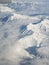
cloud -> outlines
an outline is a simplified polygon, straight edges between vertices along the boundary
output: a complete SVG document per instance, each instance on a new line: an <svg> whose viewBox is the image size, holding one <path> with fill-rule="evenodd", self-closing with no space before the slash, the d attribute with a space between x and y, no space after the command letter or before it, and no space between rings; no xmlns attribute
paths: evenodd
<svg viewBox="0 0 49 65"><path fill-rule="evenodd" d="M47 19L47 17L49 18L49 16L42 16L44 15L34 16L30 16L26 15L18 14L14 11L12 11L11 7L10 10L10 14L8 11L3 11L5 10L1 11L0 16L1 14L0 19L0 65L45 65L49 64L49 34L48 36L49 30L49 19ZM5 24L1 23L4 21L5 21ZM11 15L8 17L6 16ZM29 11L27 10L26 10L27 12ZM4 8L3 5L2 7ZM8 6L7 8L9 8ZM6 8L4 9L6 10ZM11 18L12 16L12 20Z"/></svg>
<svg viewBox="0 0 49 65"><path fill-rule="evenodd" d="M12 0L0 0L0 3L8 3L12 2Z"/></svg>

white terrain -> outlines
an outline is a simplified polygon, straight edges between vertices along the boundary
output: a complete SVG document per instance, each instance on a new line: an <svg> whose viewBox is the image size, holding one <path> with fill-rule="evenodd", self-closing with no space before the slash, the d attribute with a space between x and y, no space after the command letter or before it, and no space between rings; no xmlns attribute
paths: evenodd
<svg viewBox="0 0 49 65"><path fill-rule="evenodd" d="M15 3L4 4L0 4L0 65L49 65L49 1L47 0L39 0L41 1L37 0L32 0L34 1L30 0L26 1L28 0L23 1L25 0L15 0Z"/></svg>

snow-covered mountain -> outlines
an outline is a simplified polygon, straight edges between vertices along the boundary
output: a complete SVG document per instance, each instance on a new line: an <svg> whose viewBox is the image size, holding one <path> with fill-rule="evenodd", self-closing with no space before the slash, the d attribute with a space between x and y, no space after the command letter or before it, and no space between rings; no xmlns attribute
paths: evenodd
<svg viewBox="0 0 49 65"><path fill-rule="evenodd" d="M23 1L25 0L16 0L16 3L11 3L4 5L6 4L0 4L0 65L49 65L49 1L43 0L44 1L40 0L41 1L37 0L37 1L35 0L31 1L33 0L28 0L28 3L27 0Z"/></svg>

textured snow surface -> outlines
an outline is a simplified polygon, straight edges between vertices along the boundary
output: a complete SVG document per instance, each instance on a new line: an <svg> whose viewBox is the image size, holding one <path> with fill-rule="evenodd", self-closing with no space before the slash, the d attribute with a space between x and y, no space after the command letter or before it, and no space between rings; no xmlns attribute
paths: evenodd
<svg viewBox="0 0 49 65"><path fill-rule="evenodd" d="M41 1L37 0L37 1L35 0L31 1L33 0L28 0L28 3L27 0L23 1L24 0L20 1L22 0L16 0L16 3L10 3L6 5L2 4L0 4L0 65L49 65L49 1L47 0L42 0L44 1L40 0ZM32 5L29 5L29 3L30 1L31 2L30 4ZM31 4L32 3L34 4Z"/></svg>

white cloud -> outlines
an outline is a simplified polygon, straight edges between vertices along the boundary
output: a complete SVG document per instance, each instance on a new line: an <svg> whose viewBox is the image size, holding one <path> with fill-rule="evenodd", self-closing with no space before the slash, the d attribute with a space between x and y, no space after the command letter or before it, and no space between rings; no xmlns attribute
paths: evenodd
<svg viewBox="0 0 49 65"><path fill-rule="evenodd" d="M49 47L49 36L47 35L49 32L49 20L47 19L43 19L43 20L42 22L40 16L31 17L26 15L21 15L14 12L16 11L10 11L13 9L8 10L14 15L12 16L11 14L11 18L7 20L8 21L4 23L6 24L2 24L2 22L0 22L0 64L3 65L17 65L15 64L20 65L21 60L23 62L22 60L24 60L24 58L29 58L27 57L31 58L31 61L28 61L33 65L33 64L36 65L43 65L47 63L48 64L49 64L48 59L49 61L48 56L49 58L49 49L48 51ZM25 49L30 47L34 47L34 46L39 49L35 49L37 50L37 55L35 56L34 54L30 55L32 54L28 54L30 53L25 50ZM24 30L21 34L20 29L20 28L22 25L26 25L27 29L26 27L25 33ZM27 36L26 33L28 34L27 31L31 31L30 30L34 32L32 34ZM18 39L18 37L22 35L22 34L25 36ZM7 11L3 12L2 10L3 13L9 13ZM34 24L35 21L36 24ZM4 7L2 8L4 9ZM43 17L42 15L41 17ZM45 29L46 27L46 31ZM24 35L23 33L24 31ZM5 9L6 10L6 7ZM40 22L37 22L38 21Z"/></svg>

